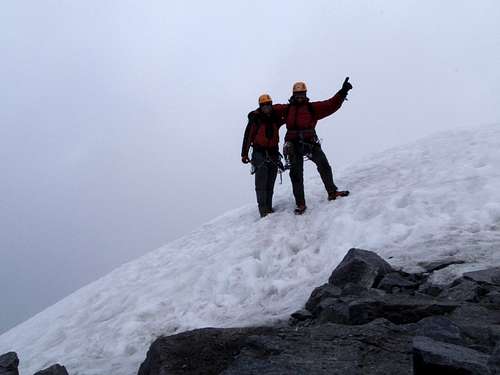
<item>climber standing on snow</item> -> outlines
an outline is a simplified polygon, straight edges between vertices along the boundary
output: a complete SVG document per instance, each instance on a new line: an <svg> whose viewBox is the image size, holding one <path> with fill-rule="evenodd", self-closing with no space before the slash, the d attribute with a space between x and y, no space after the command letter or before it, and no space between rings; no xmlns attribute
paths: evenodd
<svg viewBox="0 0 500 375"><path fill-rule="evenodd" d="M268 94L263 94L258 98L259 108L249 113L248 118L248 123L245 130L241 154L242 162L246 164L251 162L255 177L255 187L259 212L261 217L273 212L272 201L275 181L277 176L278 168L281 164L279 149L279 127L284 124L284 119L279 117L273 109L272 100ZM250 147L252 147L252 159L250 160L248 155Z"/></svg>
<svg viewBox="0 0 500 375"><path fill-rule="evenodd" d="M284 154L290 165L290 174L296 205L295 214L302 214L306 209L306 204L304 194L303 169L304 155L315 163L328 194L328 200L335 200L338 196L348 196L349 191L339 191L334 183L332 169L322 149L315 130L317 121L334 113L340 108L352 87L347 76L341 88L332 98L324 101L310 102L307 96L307 88L304 82L296 82L293 86L293 94L287 105L273 105L274 110L286 123L287 132L285 138Z"/></svg>

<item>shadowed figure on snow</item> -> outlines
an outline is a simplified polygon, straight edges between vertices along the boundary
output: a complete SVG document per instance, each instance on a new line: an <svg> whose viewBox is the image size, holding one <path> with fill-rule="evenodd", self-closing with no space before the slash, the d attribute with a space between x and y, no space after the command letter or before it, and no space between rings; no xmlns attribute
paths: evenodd
<svg viewBox="0 0 500 375"><path fill-rule="evenodd" d="M259 97L259 108L249 113L248 118L248 123L246 127L243 142L241 155L243 164L252 163L252 171L255 175L255 187L259 212L261 217L273 212L272 201L275 181L277 176L278 168L283 168L280 158L279 149L279 129L284 123L284 119L279 117L273 109L271 96L264 94ZM253 148L251 161L248 156L250 146Z"/></svg>
<svg viewBox="0 0 500 375"><path fill-rule="evenodd" d="M295 214L303 214L306 209L303 175L303 165L305 157L315 163L328 195L328 200L332 200L349 195L349 191L339 191L333 180L333 172L326 156L322 149L315 128L318 121L336 112L342 105L352 87L347 76L341 88L330 100L311 102L307 96L307 88L305 82L296 82L293 86L293 93L288 104L280 104L272 105L271 97L267 94L259 96L259 108L249 113L247 125L244 136L241 155L243 163L252 163L252 167L255 174L255 186L259 211L262 218L273 211L272 204L273 191L278 168L282 168L278 146L279 142L279 128L285 123L287 129L283 151L290 171L290 177L296 204ZM253 146L252 161L248 156L249 148Z"/></svg>
<svg viewBox="0 0 500 375"><path fill-rule="evenodd" d="M338 196L348 196L349 191L339 191L333 180L333 172L328 160L321 147L315 128L318 121L332 114L338 110L346 99L348 92L352 87L347 76L341 88L330 100L311 102L308 97L306 84L302 82L296 82L293 86L293 94L287 105L280 104L274 105L273 109L276 113L286 124L287 132L285 136L284 155L290 165L290 174L296 205L295 214L302 214L306 209L306 205L304 193L303 170L304 156L314 162L324 184L329 200L335 200Z"/></svg>

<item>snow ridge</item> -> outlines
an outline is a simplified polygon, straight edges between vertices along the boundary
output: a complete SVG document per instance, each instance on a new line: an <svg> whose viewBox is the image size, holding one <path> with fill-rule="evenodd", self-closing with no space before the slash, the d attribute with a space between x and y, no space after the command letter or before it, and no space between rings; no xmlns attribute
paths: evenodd
<svg viewBox="0 0 500 375"><path fill-rule="evenodd" d="M453 265L437 273L434 281L445 283L463 272L500 265L500 223L500 124L442 133L375 155L335 174L337 185L351 191L351 197L329 202L315 170L306 181L307 213L298 217L292 214L293 200L287 177L283 186L277 186L275 213L261 220L253 204L232 211L204 225L191 234L124 265L0 336L0 353L13 350L19 353L22 373L32 373L57 362L65 365L71 375L136 374L150 344L157 336L208 326L225 327L268 323L285 318L303 305L313 288L324 282L349 248L358 247L376 251L394 266L409 271L419 271L418 263L451 255L466 260L465 264Z"/></svg>

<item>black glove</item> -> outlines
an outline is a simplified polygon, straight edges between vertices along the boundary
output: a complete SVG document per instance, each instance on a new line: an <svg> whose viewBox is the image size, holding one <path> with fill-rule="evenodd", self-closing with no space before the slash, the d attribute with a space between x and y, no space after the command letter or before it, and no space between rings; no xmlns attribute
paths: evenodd
<svg viewBox="0 0 500 375"><path fill-rule="evenodd" d="M342 91L343 91L347 94L349 90L350 90L354 87L347 81L349 81L349 77L346 77L346 78L342 86Z"/></svg>

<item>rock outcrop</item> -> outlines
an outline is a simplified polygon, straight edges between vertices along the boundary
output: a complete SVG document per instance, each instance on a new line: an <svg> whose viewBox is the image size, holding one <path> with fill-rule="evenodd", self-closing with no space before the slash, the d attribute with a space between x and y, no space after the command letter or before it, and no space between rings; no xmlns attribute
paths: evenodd
<svg viewBox="0 0 500 375"><path fill-rule="evenodd" d="M375 253L369 251L358 249L350 249L347 254L331 275L329 279L329 283L339 287L343 287L349 283L353 283L365 288L370 288L374 286L388 273L393 271L392 267Z"/></svg>
<svg viewBox="0 0 500 375"><path fill-rule="evenodd" d="M14 352L9 352L2 355L0 355L0 375L17 375L19 374L18 370L19 360L17 354Z"/></svg>
<svg viewBox="0 0 500 375"><path fill-rule="evenodd" d="M58 364L55 364L43 370L37 372L33 375L68 375L68 373L65 367Z"/></svg>
<svg viewBox="0 0 500 375"><path fill-rule="evenodd" d="M19 365L19 359L16 352L10 352L0 355L0 375L19 375L18 367ZM33 375L69 375L65 367L58 364L55 364L43 370L37 372Z"/></svg>
<svg viewBox="0 0 500 375"><path fill-rule="evenodd" d="M488 364L489 356L476 350L470 349L466 347L433 340L427 337L417 336L413 341L413 360L414 374L473 374L481 374L486 375L491 374Z"/></svg>
<svg viewBox="0 0 500 375"><path fill-rule="evenodd" d="M153 343L146 359L139 371L140 375L164 374L223 375L263 374L284 375L296 374L300 375L323 374L389 374L396 373L407 374L412 365L412 354L411 349L412 335L408 327L400 327L385 320L377 320L362 326L353 326L330 324L307 327L299 329L285 326L236 329L202 329L160 338Z"/></svg>
<svg viewBox="0 0 500 375"><path fill-rule="evenodd" d="M151 346L138 375L181 374L222 374L226 375L259 374L429 374L500 374L500 298L500 268L467 273L448 286L434 285L429 281L431 272L461 262L454 259L424 265L427 272L411 274L395 270L374 252L356 249L351 249L329 278L329 282L315 289L303 308L293 314L288 322L268 327L237 328L225 329L205 328L157 339Z"/></svg>

